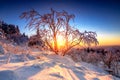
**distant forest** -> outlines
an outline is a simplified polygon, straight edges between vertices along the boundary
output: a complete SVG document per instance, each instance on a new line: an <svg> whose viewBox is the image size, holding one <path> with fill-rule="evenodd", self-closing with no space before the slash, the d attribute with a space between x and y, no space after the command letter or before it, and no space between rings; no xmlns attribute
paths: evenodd
<svg viewBox="0 0 120 80"><path fill-rule="evenodd" d="M30 36L30 39L27 35L26 36L24 32L23 35L20 31L19 26L12 24L8 24L3 21L0 21L0 39L5 39L18 45L25 44L27 43L28 46L32 46L36 45L44 47L45 46L42 40L37 38L39 38L39 34L40 33L36 32L36 35Z"/></svg>
<svg viewBox="0 0 120 80"><path fill-rule="evenodd" d="M26 35L24 34L26 33L21 34L18 26L17 25L9 24L5 23L4 21L0 21L0 37L10 41L16 42L14 43L19 44L26 42L28 40L28 36Z"/></svg>

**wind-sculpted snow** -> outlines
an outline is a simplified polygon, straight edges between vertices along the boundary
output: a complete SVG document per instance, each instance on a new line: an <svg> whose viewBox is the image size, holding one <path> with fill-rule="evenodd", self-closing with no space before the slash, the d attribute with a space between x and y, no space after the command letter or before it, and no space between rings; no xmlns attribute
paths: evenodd
<svg viewBox="0 0 120 80"><path fill-rule="evenodd" d="M39 51L38 54L36 53L37 55L34 54L34 55L37 59L34 60L30 60L25 62L14 63L4 64L0 66L0 71L8 70L13 71L17 74L17 80L114 80L114 77L110 75L104 71L100 68L97 67L90 64L81 62L82 63L76 63L68 56L60 56L52 54L41 54ZM8 78L7 80L12 80L10 79ZM11 79L13 80L15 79Z"/></svg>
<svg viewBox="0 0 120 80"><path fill-rule="evenodd" d="M14 58L16 57L14 56L20 56L16 58L18 59L14 59L16 60L17 63L17 61L20 57L22 61L26 61L30 59L28 58L31 58L29 54L31 53L31 52L30 48L24 45L22 46L16 46L11 43L6 44L8 43L4 43L0 42L0 46L1 44L4 50L4 54L3 55L6 59L6 63L8 63Z"/></svg>

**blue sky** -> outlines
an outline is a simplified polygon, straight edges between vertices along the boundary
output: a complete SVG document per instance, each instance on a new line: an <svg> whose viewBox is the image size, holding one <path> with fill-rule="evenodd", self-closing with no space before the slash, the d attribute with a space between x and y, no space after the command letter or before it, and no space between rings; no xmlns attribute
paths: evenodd
<svg viewBox="0 0 120 80"><path fill-rule="evenodd" d="M34 31L29 31L29 30L24 28L26 24L25 20L21 20L19 17L22 12L27 11L33 9L34 9L41 13L42 14L50 11L48 10L51 8L52 8L58 11L66 10L66 11L70 13L75 14L75 19L74 23L72 22L70 23L82 31L86 30L89 31L93 31L97 32L99 39L103 38L107 38L108 36L112 38L116 38L116 39L120 40L120 4L119 0L1 0L0 3L0 19L4 20L6 23L18 25L22 34L24 32L29 35L32 34L33 34Z"/></svg>

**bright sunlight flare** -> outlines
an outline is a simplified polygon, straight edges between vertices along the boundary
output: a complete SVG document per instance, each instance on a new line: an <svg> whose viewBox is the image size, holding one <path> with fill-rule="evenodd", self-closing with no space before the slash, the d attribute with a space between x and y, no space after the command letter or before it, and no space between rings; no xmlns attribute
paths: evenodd
<svg viewBox="0 0 120 80"><path fill-rule="evenodd" d="M58 35L57 38L58 48L60 49L64 47L65 45L65 40L63 36L62 35Z"/></svg>

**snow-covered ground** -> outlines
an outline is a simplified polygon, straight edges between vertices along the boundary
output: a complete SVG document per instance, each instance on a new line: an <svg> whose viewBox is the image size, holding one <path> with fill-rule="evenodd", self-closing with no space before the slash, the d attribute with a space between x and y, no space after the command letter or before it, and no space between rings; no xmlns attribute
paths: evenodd
<svg viewBox="0 0 120 80"><path fill-rule="evenodd" d="M23 62L20 60L17 59L21 59L17 57L19 56L15 56L11 57L11 59L10 63L6 64L2 64L5 63L1 61L0 68L0 80L120 80L118 79L117 79L100 68L97 67L87 63L81 62L77 63L72 60L69 56L60 56L52 54L46 54L43 52L37 52L32 54L36 59L31 59L30 57L30 60ZM3 55L0 55L0 61L3 58ZM18 61L13 63L14 59L16 61Z"/></svg>

